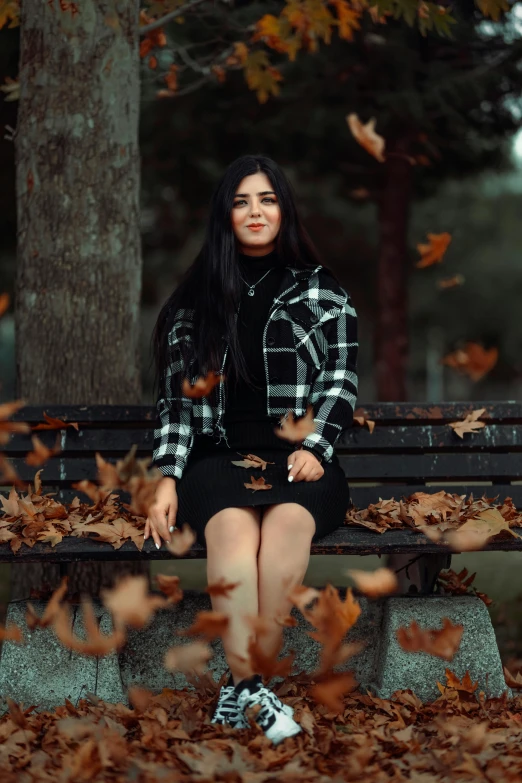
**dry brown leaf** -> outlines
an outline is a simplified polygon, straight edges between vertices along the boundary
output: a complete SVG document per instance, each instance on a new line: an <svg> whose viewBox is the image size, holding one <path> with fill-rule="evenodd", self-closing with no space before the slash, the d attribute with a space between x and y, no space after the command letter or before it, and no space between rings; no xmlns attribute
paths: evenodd
<svg viewBox="0 0 522 783"><path fill-rule="evenodd" d="M171 541L166 544L168 551L177 556L183 556L189 551L196 539L196 535L193 529L188 524L184 524L181 531L177 529L173 532Z"/></svg>
<svg viewBox="0 0 522 783"><path fill-rule="evenodd" d="M288 410L286 416L280 420L280 426L274 428L274 433L277 437L292 443L299 443L316 431L313 406L308 404L305 415L297 419L293 410Z"/></svg>
<svg viewBox="0 0 522 783"><path fill-rule="evenodd" d="M460 273L449 278L442 279L438 281L437 286L442 290L448 289L459 286L464 284L465 280L464 276Z"/></svg>
<svg viewBox="0 0 522 783"><path fill-rule="evenodd" d="M449 423L449 425L459 437L463 438L463 434L474 432L485 427L485 423L477 420L485 413L486 409L482 408L473 411L465 416L463 420L455 422Z"/></svg>
<svg viewBox="0 0 522 783"><path fill-rule="evenodd" d="M489 540L499 535L521 538L510 527L508 522L497 509L493 508L478 513L476 517L469 519L456 530L448 530L445 535L445 542L456 552L481 550Z"/></svg>
<svg viewBox="0 0 522 783"><path fill-rule="evenodd" d="M228 627L230 622L230 617L224 613L211 610L207 611L201 611L198 612L191 626L186 629L177 631L179 636L203 635L210 640L221 637Z"/></svg>
<svg viewBox="0 0 522 783"><path fill-rule="evenodd" d="M250 476L250 483L246 482L244 484L245 488L252 489L256 491L261 490L268 490L272 489L272 485L268 484L262 475L258 479L254 476Z"/></svg>
<svg viewBox="0 0 522 783"><path fill-rule="evenodd" d="M416 264L417 268L425 268L442 261L448 247L452 239L451 234L446 232L439 234L434 234L428 233L428 243L424 244L421 243L416 246L421 256L421 260Z"/></svg>
<svg viewBox="0 0 522 783"><path fill-rule="evenodd" d="M217 375L213 372L209 372L205 377L200 376L192 387L188 378L184 378L182 386L182 394L186 397L193 399L198 399L209 395L215 386L225 379L224 375Z"/></svg>
<svg viewBox="0 0 522 783"><path fill-rule="evenodd" d="M79 426L77 422L66 422L57 418L50 417L44 411L43 416L45 420L45 423L40 423L32 427L32 431L43 430L51 430L56 429L60 430L65 429L68 427L71 427L79 431Z"/></svg>
<svg viewBox="0 0 522 783"><path fill-rule="evenodd" d="M230 592L235 589L243 583L241 582L227 582L223 577L217 582L212 584L208 584L205 590L209 595L214 597L219 596L229 597Z"/></svg>
<svg viewBox="0 0 522 783"><path fill-rule="evenodd" d="M375 118L370 119L366 124L363 124L356 113L352 113L346 116L346 121L351 132L356 141L368 152L380 162L384 162L385 158L384 154L385 150L385 139L375 131L375 126L376 122Z"/></svg>
<svg viewBox="0 0 522 783"><path fill-rule="evenodd" d="M159 588L168 598L168 602L172 604L178 603L183 597L183 592L180 586L180 577L175 575L170 575L156 574L157 584Z"/></svg>
<svg viewBox="0 0 522 783"><path fill-rule="evenodd" d="M53 628L56 635L63 645L69 649L88 655L103 656L117 651L125 644L126 638L122 628L117 628L109 635L101 634L94 612L92 603L89 598L83 597L81 602L82 606L84 627L86 631L86 640L81 639L74 634L72 628L72 619L69 605L59 605L53 620Z"/></svg>
<svg viewBox="0 0 522 783"><path fill-rule="evenodd" d="M464 629L463 625L453 625L447 616L443 621L443 629L421 629L416 621L412 621L409 627L399 628L396 632L396 636L401 648L408 652L423 652L451 661L459 648Z"/></svg>
<svg viewBox="0 0 522 783"><path fill-rule="evenodd" d="M368 597L375 598L395 593L398 588L398 580L395 572L387 568L379 568L372 572L362 570L350 569L345 572L354 580L357 588Z"/></svg>
<svg viewBox="0 0 522 783"><path fill-rule="evenodd" d="M60 604L66 594L68 586L68 576L63 576L59 586L54 590L46 606L41 618L36 613L33 605L28 601L26 605L26 622L27 626L31 631L38 627L44 628L48 626L53 622L60 607Z"/></svg>
<svg viewBox="0 0 522 783"><path fill-rule="evenodd" d="M148 578L144 575L129 575L121 578L113 589L102 589L100 593L103 604L107 607L113 616L117 627L127 625L137 629L142 628L149 624L155 611L160 608L164 608L171 605L164 597L148 594Z"/></svg>
<svg viewBox="0 0 522 783"><path fill-rule="evenodd" d="M441 360L442 364L453 368L466 375L473 381L478 381L488 373L496 364L498 360L498 350L495 346L487 350L479 344L470 341L466 343L465 347L447 355Z"/></svg>
<svg viewBox="0 0 522 783"><path fill-rule="evenodd" d="M326 678L314 685L310 689L310 695L317 703L325 705L333 713L338 714L342 712L344 708L343 697L355 689L358 684L352 672L344 672L340 673L332 673Z"/></svg>
<svg viewBox="0 0 522 783"><path fill-rule="evenodd" d="M209 661L214 654L212 648L207 644L201 641L197 641L189 644L182 644L168 649L164 657L164 665L167 670L173 672L180 671L184 672L193 671L199 674L203 673Z"/></svg>

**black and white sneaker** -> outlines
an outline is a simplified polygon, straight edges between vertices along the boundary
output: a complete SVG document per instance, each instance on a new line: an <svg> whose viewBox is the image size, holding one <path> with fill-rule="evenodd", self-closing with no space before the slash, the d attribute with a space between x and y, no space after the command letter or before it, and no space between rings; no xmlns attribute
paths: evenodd
<svg viewBox="0 0 522 783"><path fill-rule="evenodd" d="M216 707L210 723L222 724L226 723L235 728L248 728L249 724L243 711L238 705L237 695L231 674L227 684L221 687Z"/></svg>
<svg viewBox="0 0 522 783"><path fill-rule="evenodd" d="M301 726L292 718L293 710L288 705L284 705L276 695L263 684L261 676L257 674L252 677L243 680L236 685L237 705L241 710L261 704L261 708L257 713L254 719L261 727L268 738L276 745L285 739L301 732Z"/></svg>

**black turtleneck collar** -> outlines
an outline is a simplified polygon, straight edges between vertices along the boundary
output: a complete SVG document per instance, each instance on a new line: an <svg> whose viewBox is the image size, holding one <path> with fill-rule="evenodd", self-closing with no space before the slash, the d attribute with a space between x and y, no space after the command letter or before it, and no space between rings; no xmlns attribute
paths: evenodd
<svg viewBox="0 0 522 783"><path fill-rule="evenodd" d="M256 270L267 269L279 265L279 257L275 249L262 256L254 256L239 252L238 256L241 266Z"/></svg>

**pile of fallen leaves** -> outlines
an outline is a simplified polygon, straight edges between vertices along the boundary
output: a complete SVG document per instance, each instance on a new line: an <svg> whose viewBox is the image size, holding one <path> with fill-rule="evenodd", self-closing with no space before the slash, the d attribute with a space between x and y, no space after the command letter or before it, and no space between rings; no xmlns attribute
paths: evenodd
<svg viewBox="0 0 522 783"><path fill-rule="evenodd" d="M443 490L437 493L416 492L404 500L384 499L361 510L354 508L347 511L344 523L363 526L380 534L391 529L410 529L424 533L432 541L445 544L457 551L463 551L479 549L490 539L497 536L521 537L511 529L522 526L522 513L518 512L511 498L507 498L500 504L494 505L495 498L486 498L475 499L471 496L452 494Z"/></svg>
<svg viewBox="0 0 522 783"><path fill-rule="evenodd" d="M279 661L280 650L269 659L258 645L267 622L256 616L248 618L254 632L248 650L249 663L269 682L276 675L285 679L272 687L276 694L294 709L294 717L304 731L274 747L255 721L255 710L247 710L250 728L236 729L210 722L220 687L226 682L228 671L215 683L206 666L213 652L207 641L222 635L230 621L226 613L199 611L191 626L176 635L204 637L193 642L177 644L165 651L164 666L168 671L183 671L193 689L164 689L157 695L138 685L128 688L129 705L107 703L90 693L76 705L67 700L52 710L35 711L38 705L24 706L6 698L8 710L0 719L0 772L2 783L37 783L51 781L204 781L371 781L410 780L430 782L449 780L519 780L522 773L522 697L486 699L467 671L460 680L448 667L444 683L437 683L441 696L426 705L410 690L397 691L390 700L359 692L352 671L335 672L333 668L364 649L364 642L344 643L346 632L356 624L362 611L350 588L342 600L337 589L329 584L322 590L299 585L287 594L315 630L306 632L320 643L320 660L316 672L292 674L293 652ZM65 647L89 655L105 655L123 646L127 627L144 628L158 608L175 605L182 597L178 576L159 576L158 586L163 595L148 593L145 576L124 576L114 588L102 591L102 600L113 616L113 632L101 634L88 599L82 599L86 639L73 636L68 605L62 603L67 588L67 577L51 597L41 618L29 602L27 606L27 627L51 627ZM460 645L463 628L444 617L442 629L421 629L414 623L397 631L398 642L406 651L423 651L451 662ZM358 588L370 598L392 593L396 585L395 575L384 568L371 573L351 571ZM464 571L448 580L457 593L468 589L472 580ZM239 584L221 582L207 586L207 593L226 595ZM2 630L3 638L23 644L22 630L13 626ZM522 689L522 677L506 672L506 682L515 689ZM277 620L283 626L296 623L291 615Z"/></svg>

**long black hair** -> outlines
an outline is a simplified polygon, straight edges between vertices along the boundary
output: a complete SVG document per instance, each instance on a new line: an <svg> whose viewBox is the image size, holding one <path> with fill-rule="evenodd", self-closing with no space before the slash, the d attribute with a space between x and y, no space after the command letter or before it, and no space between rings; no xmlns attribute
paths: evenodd
<svg viewBox="0 0 522 783"><path fill-rule="evenodd" d="M219 372L223 357L223 336L229 344L230 368L236 378L240 375L246 383L250 380L235 328L235 314L240 302L241 286L238 264L238 247L231 220L231 213L236 192L240 183L245 177L261 172L266 174L277 197L281 212L281 225L276 240L276 254L282 265L302 269L312 269L322 263L318 251L299 218L291 185L281 168L271 158L261 155L245 155L238 158L227 167L212 196L204 243L191 266L184 273L178 285L161 309L152 335L153 351L156 369L153 389L159 389L158 396L167 398L172 394L176 400L181 394L181 389L170 389L170 395L166 393L165 381L168 367L173 360L168 336L181 308L193 309L193 344L189 347L183 339L178 347L181 352L185 374L190 360L195 358L199 376L205 376L210 369ZM167 406L171 407L172 400L166 399ZM325 267L325 271L335 275Z"/></svg>

